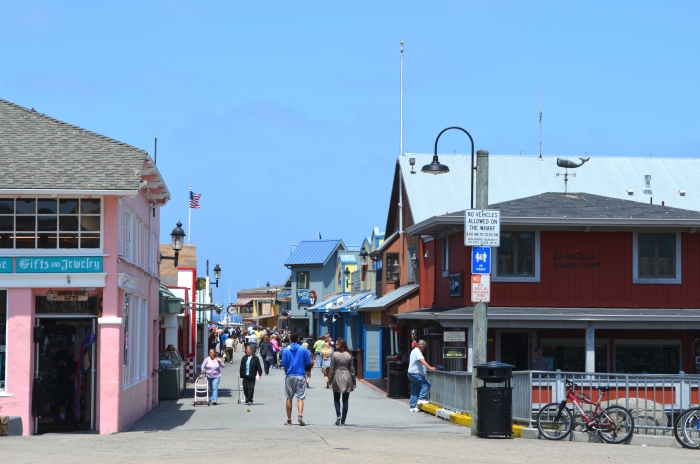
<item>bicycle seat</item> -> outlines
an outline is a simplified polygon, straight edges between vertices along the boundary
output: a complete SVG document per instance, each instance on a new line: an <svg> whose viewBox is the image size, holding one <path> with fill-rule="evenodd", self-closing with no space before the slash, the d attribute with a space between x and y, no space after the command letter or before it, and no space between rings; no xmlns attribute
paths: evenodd
<svg viewBox="0 0 700 464"><path fill-rule="evenodd" d="M607 392L611 390L611 387L609 386L599 386L601 387L597 387L597 389L603 392Z"/></svg>

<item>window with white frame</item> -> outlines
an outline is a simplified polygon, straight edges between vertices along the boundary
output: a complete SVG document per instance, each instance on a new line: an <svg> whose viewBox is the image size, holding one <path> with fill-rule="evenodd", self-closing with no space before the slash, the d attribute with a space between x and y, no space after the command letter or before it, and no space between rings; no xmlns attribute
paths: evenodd
<svg viewBox="0 0 700 464"><path fill-rule="evenodd" d="M0 391L4 391L6 382L7 350L7 322L8 318L7 301L7 290L0 290Z"/></svg>
<svg viewBox="0 0 700 464"><path fill-rule="evenodd" d="M101 247L102 204L101 199L55 198L0 198L0 249L97 249Z"/></svg>
<svg viewBox="0 0 700 464"><path fill-rule="evenodd" d="M131 300L131 293L125 293L124 298L123 321L124 326L123 333L124 340L123 345L123 384L125 387L130 384L129 379L130 379L129 372L130 364L129 360L130 352L130 332L131 316L130 312Z"/></svg>
<svg viewBox="0 0 700 464"><path fill-rule="evenodd" d="M492 277L493 281L512 282L540 282L540 231L503 231L500 235L500 247L492 248Z"/></svg>
<svg viewBox="0 0 700 464"><path fill-rule="evenodd" d="M148 353L148 339L149 331L148 308L148 300L144 298L142 301L142 318L141 341L141 360L140 364L141 368L140 376L141 380L147 379Z"/></svg>
<svg viewBox="0 0 700 464"><path fill-rule="evenodd" d="M125 240L124 257L129 261L133 261L133 218L133 212L127 209L125 212L125 221L124 232Z"/></svg>
<svg viewBox="0 0 700 464"><path fill-rule="evenodd" d="M656 283L681 284L681 234L672 232L668 233L651 233L633 232L633 283Z"/></svg>
<svg viewBox="0 0 700 464"><path fill-rule="evenodd" d="M124 253L124 249L123 251L124 245L123 243L124 239L123 235L124 223L124 209L122 200L118 200L118 255L123 257Z"/></svg>
<svg viewBox="0 0 700 464"><path fill-rule="evenodd" d="M139 379L140 367L141 323L141 300L138 295L134 295L132 314L131 320L132 328L132 344L131 357L132 365L131 374L132 384L137 383Z"/></svg>

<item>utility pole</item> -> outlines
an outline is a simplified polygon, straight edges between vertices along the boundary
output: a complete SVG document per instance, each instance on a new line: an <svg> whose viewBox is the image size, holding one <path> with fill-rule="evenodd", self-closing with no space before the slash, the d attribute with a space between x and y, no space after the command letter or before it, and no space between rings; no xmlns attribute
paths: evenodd
<svg viewBox="0 0 700 464"><path fill-rule="evenodd" d="M473 343L472 366L476 366L486 362L487 338L487 304L482 302L474 304L473 327ZM476 177L476 209L481 210L488 209L488 158L489 152L485 150L477 150ZM473 437L477 435L477 424L479 419L478 414L477 387L483 386L483 382L476 377L476 369L472 368L472 403L471 428Z"/></svg>

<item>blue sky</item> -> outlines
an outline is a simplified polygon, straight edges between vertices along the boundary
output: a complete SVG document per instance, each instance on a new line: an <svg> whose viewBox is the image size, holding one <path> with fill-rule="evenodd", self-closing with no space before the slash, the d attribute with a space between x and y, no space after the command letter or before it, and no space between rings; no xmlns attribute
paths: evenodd
<svg viewBox="0 0 700 464"><path fill-rule="evenodd" d="M23 1L0 4L0 97L152 152L154 136L158 138L158 165L173 196L163 211L161 227L165 239L179 218L186 224L188 185L202 195L202 209L193 212L192 243L198 246L200 274L206 259L220 263L223 278L215 299L228 303L228 290L255 286L285 281L288 271L282 266L293 243L316 238L319 228L324 238L342 238L346 244L359 245L375 226L385 227L393 168L399 149L399 40L405 40L404 148L410 152L431 152L435 137L442 128L457 124L472 133L477 148L496 154L539 153L539 91L543 91L543 148L548 155L697 156L700 148L698 67L700 3L687 1L517 2L428 1L378 2L45 2ZM441 153L466 153L471 148L465 135L453 130L440 139Z"/></svg>

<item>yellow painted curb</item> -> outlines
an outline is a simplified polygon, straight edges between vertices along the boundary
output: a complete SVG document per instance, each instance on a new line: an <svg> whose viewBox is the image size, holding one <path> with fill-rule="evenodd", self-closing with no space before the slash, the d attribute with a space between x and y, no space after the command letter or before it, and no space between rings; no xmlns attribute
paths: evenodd
<svg viewBox="0 0 700 464"><path fill-rule="evenodd" d="M450 419L450 421L462 426L471 427L471 416L468 414L451 414Z"/></svg>
<svg viewBox="0 0 700 464"><path fill-rule="evenodd" d="M429 413L433 415L436 415L436 411L441 408L438 406L434 404L430 403L426 404L423 404L417 405L419 409L425 412Z"/></svg>
<svg viewBox="0 0 700 464"><path fill-rule="evenodd" d="M522 435L522 430L527 427L514 424L512 426L513 435L511 436L516 437L521 437Z"/></svg>

